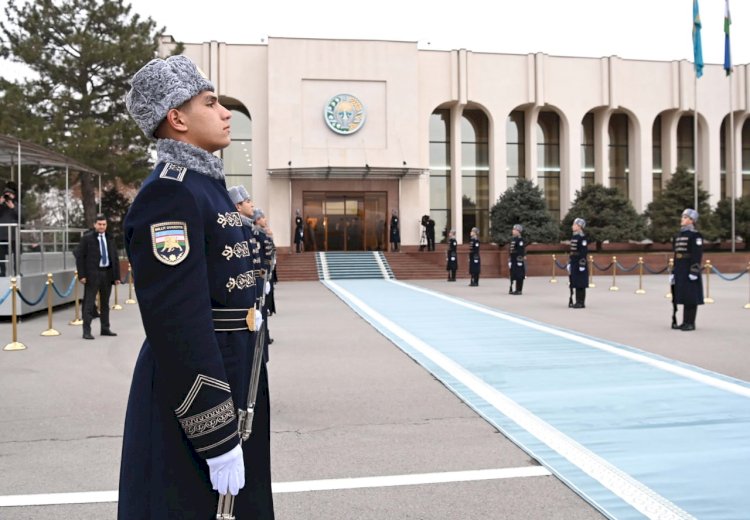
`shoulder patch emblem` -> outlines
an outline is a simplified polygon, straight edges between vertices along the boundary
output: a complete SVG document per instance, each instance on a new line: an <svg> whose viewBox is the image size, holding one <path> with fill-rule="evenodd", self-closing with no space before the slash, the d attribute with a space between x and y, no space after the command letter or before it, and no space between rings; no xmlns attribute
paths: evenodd
<svg viewBox="0 0 750 520"><path fill-rule="evenodd" d="M161 178L169 179L181 182L186 174L187 168L171 163L165 163L165 164L159 176Z"/></svg>
<svg viewBox="0 0 750 520"><path fill-rule="evenodd" d="M179 221L172 222L164 222L151 225L151 231L152 249L155 257L161 262L167 265L173 266L177 265L187 258L189 251L189 245L187 229L187 223Z"/></svg>

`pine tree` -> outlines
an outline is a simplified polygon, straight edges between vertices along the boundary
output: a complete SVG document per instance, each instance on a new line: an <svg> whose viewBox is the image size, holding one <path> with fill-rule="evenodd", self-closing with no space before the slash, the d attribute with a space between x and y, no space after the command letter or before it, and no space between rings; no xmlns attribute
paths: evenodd
<svg viewBox="0 0 750 520"><path fill-rule="evenodd" d="M735 234L743 239L746 249L750 238L750 196L747 195L741 198L735 199ZM720 229L720 237L726 239L731 239L731 199L726 199L719 202L716 210L716 214Z"/></svg>
<svg viewBox="0 0 750 520"><path fill-rule="evenodd" d="M654 242L666 243L670 241L680 228L680 217L685 208L691 208L695 205L694 188L694 176L683 167L679 167L672 176L661 195L656 198L648 205L644 215L649 220L648 235ZM709 195L698 183L698 203L699 221L697 226L706 240L713 240L718 237L719 233L710 210Z"/></svg>
<svg viewBox="0 0 750 520"><path fill-rule="evenodd" d="M616 187L606 188L599 184L591 184L576 193L576 197L572 206L561 223L561 235L570 237L572 224L575 218L583 218L586 222L585 232L589 241L596 242L599 249L603 241L622 242L630 240L642 240L646 234L645 219L637 213L631 202Z"/></svg>
<svg viewBox="0 0 750 520"><path fill-rule="evenodd" d="M156 55L158 30L152 18L142 19L120 0L39 0L21 5L12 0L5 7L5 20L0 23L0 56L26 64L36 76L15 82L0 81L0 133L12 134L58 151L103 173L105 186L118 177L128 183L141 179L145 175L147 154L150 144L129 117L123 104L129 80L140 67ZM95 194L96 182L90 173L80 173L80 180L86 223L92 223L96 212ZM54 179L36 179L32 182L55 183Z"/></svg>
<svg viewBox="0 0 750 520"><path fill-rule="evenodd" d="M523 235L528 243L553 243L559 240L557 226L546 208L542 190L529 180L519 179L515 185L504 192L490 210L490 241L503 245L510 240L513 225L518 223L524 227Z"/></svg>

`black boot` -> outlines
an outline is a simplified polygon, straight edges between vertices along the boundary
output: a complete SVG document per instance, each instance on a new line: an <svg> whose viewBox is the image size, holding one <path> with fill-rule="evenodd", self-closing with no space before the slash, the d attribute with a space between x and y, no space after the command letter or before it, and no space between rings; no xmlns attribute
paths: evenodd
<svg viewBox="0 0 750 520"><path fill-rule="evenodd" d="M518 280L516 280L516 290L511 294L518 295L522 295L522 290L524 282L523 278Z"/></svg>
<svg viewBox="0 0 750 520"><path fill-rule="evenodd" d="M574 308L578 309L579 308L585 308L585 289L580 288L576 288L575 291L575 297L576 301L572 308Z"/></svg>
<svg viewBox="0 0 750 520"><path fill-rule="evenodd" d="M696 327L695 328L695 323L697 312L697 305L691 305L685 304L683 310L683 323L680 328L683 331L694 331Z"/></svg>

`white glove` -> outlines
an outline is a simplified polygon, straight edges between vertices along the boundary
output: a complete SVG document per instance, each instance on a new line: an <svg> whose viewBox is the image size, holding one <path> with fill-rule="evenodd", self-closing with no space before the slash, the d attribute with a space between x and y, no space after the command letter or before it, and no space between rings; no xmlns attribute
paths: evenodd
<svg viewBox="0 0 750 520"><path fill-rule="evenodd" d="M584 267L579 267L579 270L580 272L584 272L586 268Z"/></svg>
<svg viewBox="0 0 750 520"><path fill-rule="evenodd" d="M512 265L510 261L508 263L508 268L511 268L511 264Z"/></svg>
<svg viewBox="0 0 750 520"><path fill-rule="evenodd" d="M269 294L271 290L271 286L270 282L267 281L265 282L264 291L267 296Z"/></svg>
<svg viewBox="0 0 750 520"><path fill-rule="evenodd" d="M262 324L263 321L262 312L259 310L257 308L254 314L255 324L255 331L260 331Z"/></svg>
<svg viewBox="0 0 750 520"><path fill-rule="evenodd" d="M210 478L213 489L222 494L238 495L240 489L244 487L245 483L245 472L242 447L238 445L228 452L216 457L206 459L210 472Z"/></svg>
<svg viewBox="0 0 750 520"><path fill-rule="evenodd" d="M674 274L670 274L669 279L670 286L675 284L675 279Z"/></svg>
<svg viewBox="0 0 750 520"><path fill-rule="evenodd" d="M566 265L566 269L569 275L570 273L571 275L571 268L570 264L568 264Z"/></svg>
<svg viewBox="0 0 750 520"><path fill-rule="evenodd" d="M689 274L689 279L690 281L694 281L698 280L698 276L693 274Z"/></svg>

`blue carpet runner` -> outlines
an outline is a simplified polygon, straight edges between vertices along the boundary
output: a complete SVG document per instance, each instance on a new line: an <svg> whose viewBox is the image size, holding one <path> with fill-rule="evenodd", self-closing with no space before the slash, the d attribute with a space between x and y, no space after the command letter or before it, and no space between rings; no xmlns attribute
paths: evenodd
<svg viewBox="0 0 750 520"><path fill-rule="evenodd" d="M381 280L342 280L323 283L371 325L437 377L460 398L609 518L624 520L648 518L734 520L750 519L750 384L625 346L590 337L400 282Z"/></svg>

